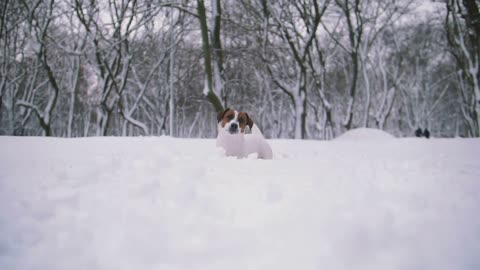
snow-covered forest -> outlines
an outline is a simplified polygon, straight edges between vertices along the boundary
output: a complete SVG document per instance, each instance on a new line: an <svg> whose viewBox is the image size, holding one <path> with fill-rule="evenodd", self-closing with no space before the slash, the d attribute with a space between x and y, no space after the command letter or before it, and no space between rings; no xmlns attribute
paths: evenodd
<svg viewBox="0 0 480 270"><path fill-rule="evenodd" d="M428 128L435 137L478 137L480 133L480 20L478 0L298 0L184 0L180 1L142 0L1 0L0 10L0 135L76 137L99 136L171 135L177 137L213 137L216 133L216 112L228 107L248 112L261 127L267 138L330 139L356 127L379 128L397 136L411 136L418 127Z"/></svg>

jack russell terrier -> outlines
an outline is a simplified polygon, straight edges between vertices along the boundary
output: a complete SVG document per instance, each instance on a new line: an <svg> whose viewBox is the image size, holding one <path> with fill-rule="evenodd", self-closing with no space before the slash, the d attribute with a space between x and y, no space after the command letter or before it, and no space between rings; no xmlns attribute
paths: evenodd
<svg viewBox="0 0 480 270"><path fill-rule="evenodd" d="M227 108L225 111L218 113L217 119L218 123L217 127L218 133L216 144L217 147L222 147L225 151L225 156L234 156L238 158L243 158L247 157L251 154L256 153L258 158L265 159L272 159L273 155L272 150L259 128L255 125L253 121L246 112L240 112Z"/></svg>

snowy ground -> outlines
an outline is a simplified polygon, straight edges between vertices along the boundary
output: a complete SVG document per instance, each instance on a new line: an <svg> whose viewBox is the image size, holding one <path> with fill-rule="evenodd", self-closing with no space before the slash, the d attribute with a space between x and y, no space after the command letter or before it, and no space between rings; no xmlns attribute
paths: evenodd
<svg viewBox="0 0 480 270"><path fill-rule="evenodd" d="M159 138L102 138L68 139L0 137L0 269L126 269L186 269L232 270L261 269L420 269L480 269L480 139L394 139L387 136L372 137L362 132L331 142L279 140L271 141L275 160L238 159L222 157L216 149L214 140Z"/></svg>

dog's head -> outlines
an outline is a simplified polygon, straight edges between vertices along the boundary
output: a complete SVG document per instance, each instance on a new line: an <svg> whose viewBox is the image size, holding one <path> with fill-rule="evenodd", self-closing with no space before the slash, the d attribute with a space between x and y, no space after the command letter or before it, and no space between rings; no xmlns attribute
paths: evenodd
<svg viewBox="0 0 480 270"><path fill-rule="evenodd" d="M217 118L219 125L226 131L231 134L244 134L246 131L247 126L250 131L253 126L253 121L246 112L240 112L228 108L222 112L218 112Z"/></svg>

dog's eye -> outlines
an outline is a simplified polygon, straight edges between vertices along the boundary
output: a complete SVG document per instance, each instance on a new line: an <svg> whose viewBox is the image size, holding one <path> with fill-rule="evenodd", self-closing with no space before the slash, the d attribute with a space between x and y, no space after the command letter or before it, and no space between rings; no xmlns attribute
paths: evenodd
<svg viewBox="0 0 480 270"><path fill-rule="evenodd" d="M232 115L228 115L227 118L229 120L231 120L235 117Z"/></svg>

